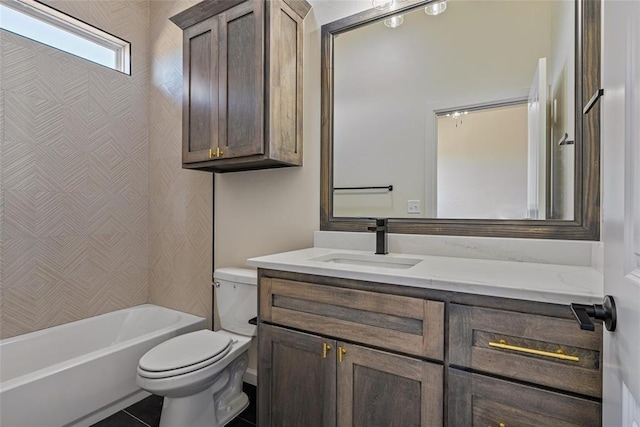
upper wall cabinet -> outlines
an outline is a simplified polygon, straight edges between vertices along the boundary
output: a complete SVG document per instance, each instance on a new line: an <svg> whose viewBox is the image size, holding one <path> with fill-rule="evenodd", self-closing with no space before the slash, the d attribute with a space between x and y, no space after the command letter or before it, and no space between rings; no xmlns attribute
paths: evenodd
<svg viewBox="0 0 640 427"><path fill-rule="evenodd" d="M312 6L304 0L206 0L170 18L183 32L183 135L182 159L183 167L218 172L225 172L302 165L302 82L303 20Z"/></svg>

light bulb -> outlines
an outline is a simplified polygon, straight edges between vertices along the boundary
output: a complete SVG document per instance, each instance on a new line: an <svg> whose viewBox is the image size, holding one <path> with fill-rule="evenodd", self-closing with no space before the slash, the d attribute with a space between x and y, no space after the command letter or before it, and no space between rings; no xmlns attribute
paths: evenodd
<svg viewBox="0 0 640 427"><path fill-rule="evenodd" d="M387 19L384 21L384 25L390 28L396 28L403 24L404 19L402 15L398 15Z"/></svg>
<svg viewBox="0 0 640 427"><path fill-rule="evenodd" d="M431 15L433 16L438 15L442 13L446 10L447 6L447 1L449 0L440 0L442 1L433 2L429 4L425 7L425 12L427 15Z"/></svg>
<svg viewBox="0 0 640 427"><path fill-rule="evenodd" d="M393 5L395 0L372 0L372 4L374 8L380 10L384 10L389 8Z"/></svg>

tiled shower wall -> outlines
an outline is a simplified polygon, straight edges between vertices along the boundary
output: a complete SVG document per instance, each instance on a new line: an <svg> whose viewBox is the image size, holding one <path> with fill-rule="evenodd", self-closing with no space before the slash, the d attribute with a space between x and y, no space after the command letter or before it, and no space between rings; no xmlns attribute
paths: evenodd
<svg viewBox="0 0 640 427"><path fill-rule="evenodd" d="M4 338L146 302L148 297L148 164L149 10L147 1L46 1L49 5L132 42L132 75L128 76L1 30L1 75L0 98L3 104L1 150L0 287L0 337Z"/></svg>
<svg viewBox="0 0 640 427"><path fill-rule="evenodd" d="M211 323L211 296L212 174L181 170L181 48L182 32L167 19L197 1L86 1L47 1L51 6L132 42L132 76L125 75L6 32L0 32L0 110L1 152L0 215L0 338L4 338L139 304L150 302L207 317Z"/></svg>
<svg viewBox="0 0 640 427"><path fill-rule="evenodd" d="M212 266L212 173L193 171L181 169L182 75L182 31L167 19L194 4L199 0L179 1L149 0L151 72L149 90L149 236L149 302L206 317L211 327L212 306L211 270Z"/></svg>

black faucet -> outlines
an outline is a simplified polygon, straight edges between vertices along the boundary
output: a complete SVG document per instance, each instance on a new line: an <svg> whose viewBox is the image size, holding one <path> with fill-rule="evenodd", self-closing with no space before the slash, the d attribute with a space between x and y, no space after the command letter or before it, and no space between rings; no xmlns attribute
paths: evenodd
<svg viewBox="0 0 640 427"><path fill-rule="evenodd" d="M376 254L388 254L388 240L387 236L388 226L388 218L380 218L375 220L377 225L373 227L368 227L368 231L376 231Z"/></svg>

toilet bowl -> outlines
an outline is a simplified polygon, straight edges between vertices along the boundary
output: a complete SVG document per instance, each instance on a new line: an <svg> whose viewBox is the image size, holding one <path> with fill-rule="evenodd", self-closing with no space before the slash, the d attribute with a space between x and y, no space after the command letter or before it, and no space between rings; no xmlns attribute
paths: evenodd
<svg viewBox="0 0 640 427"><path fill-rule="evenodd" d="M256 272L252 270L231 268L215 270L218 306L224 307L220 312L222 331L202 330L178 336L162 343L150 350L140 359L137 371L137 384L143 389L157 395L164 396L160 427L223 427L249 405L248 397L242 391L242 380L248 364L247 351L257 328L247 321L256 316L257 306Z"/></svg>

